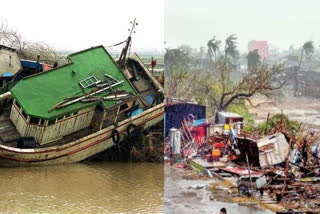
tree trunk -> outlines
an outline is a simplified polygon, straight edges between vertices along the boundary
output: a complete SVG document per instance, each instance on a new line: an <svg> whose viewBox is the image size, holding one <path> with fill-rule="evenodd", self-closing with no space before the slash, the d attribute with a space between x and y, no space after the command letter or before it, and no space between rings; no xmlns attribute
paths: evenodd
<svg viewBox="0 0 320 214"><path fill-rule="evenodd" d="M303 55L304 53L304 49L303 49L301 54L299 63L298 68L295 72L295 89L294 96L299 96L298 94L300 90L299 89L299 84L298 75L300 71L302 62Z"/></svg>

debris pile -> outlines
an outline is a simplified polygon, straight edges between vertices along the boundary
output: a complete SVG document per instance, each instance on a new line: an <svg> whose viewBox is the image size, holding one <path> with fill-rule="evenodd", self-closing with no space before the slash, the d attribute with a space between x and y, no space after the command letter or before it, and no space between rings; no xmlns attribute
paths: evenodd
<svg viewBox="0 0 320 214"><path fill-rule="evenodd" d="M165 160L169 160L172 166L188 169L192 168L200 174L223 181L230 181L238 190L234 197L252 197L261 201L261 203L276 204L278 213L320 213L320 138L319 134L308 130L300 124L299 128L294 130L287 127L288 123L281 119L262 135L243 131L243 118L235 113L223 112L217 112L215 119L197 118L190 112L182 119L179 127L171 127L165 140Z"/></svg>
<svg viewBox="0 0 320 214"><path fill-rule="evenodd" d="M91 159L91 161L123 161L146 162L156 162L163 163L163 122L156 125L149 130L143 130L142 128L138 127L135 135L130 138L127 138L122 142L118 145L111 148L102 153L99 154Z"/></svg>

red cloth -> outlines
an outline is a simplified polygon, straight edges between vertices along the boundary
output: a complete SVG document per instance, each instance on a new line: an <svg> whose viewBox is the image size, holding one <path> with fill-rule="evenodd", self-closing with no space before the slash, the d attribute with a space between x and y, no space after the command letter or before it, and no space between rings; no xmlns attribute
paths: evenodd
<svg viewBox="0 0 320 214"><path fill-rule="evenodd" d="M43 64L43 71L47 71L53 68L52 67L52 66L47 64Z"/></svg>
<svg viewBox="0 0 320 214"><path fill-rule="evenodd" d="M182 168L180 169L185 168L185 164L183 163L178 163L174 164L174 167L179 168Z"/></svg>
<svg viewBox="0 0 320 214"><path fill-rule="evenodd" d="M214 148L224 148L224 143L222 142L218 143L216 143L214 144Z"/></svg>
<svg viewBox="0 0 320 214"><path fill-rule="evenodd" d="M151 63L152 68L154 68L156 66L157 62L156 60L152 60Z"/></svg>
<svg viewBox="0 0 320 214"><path fill-rule="evenodd" d="M198 126L200 127L194 127L191 129L191 133L195 140L199 146L203 144L204 139L206 130L206 128L202 126Z"/></svg>

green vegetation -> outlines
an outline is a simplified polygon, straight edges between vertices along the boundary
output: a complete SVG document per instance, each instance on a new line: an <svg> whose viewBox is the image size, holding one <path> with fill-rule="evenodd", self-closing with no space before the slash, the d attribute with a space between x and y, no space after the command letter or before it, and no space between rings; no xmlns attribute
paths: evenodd
<svg viewBox="0 0 320 214"><path fill-rule="evenodd" d="M266 121L259 124L258 128L257 129L260 134L263 134L265 130L265 128L268 133L272 128L276 126L276 124L280 124L282 120L282 122L289 132L292 133L297 132L300 128L301 124L296 121L292 120L289 120L289 119L286 115L282 114L276 114L270 118L269 119L268 126ZM267 126L267 130L266 128L266 124Z"/></svg>
<svg viewBox="0 0 320 214"><path fill-rule="evenodd" d="M261 60L257 50L256 50L249 52L249 53L247 57L248 63L248 70L250 71L252 70L260 64L261 63L260 59Z"/></svg>

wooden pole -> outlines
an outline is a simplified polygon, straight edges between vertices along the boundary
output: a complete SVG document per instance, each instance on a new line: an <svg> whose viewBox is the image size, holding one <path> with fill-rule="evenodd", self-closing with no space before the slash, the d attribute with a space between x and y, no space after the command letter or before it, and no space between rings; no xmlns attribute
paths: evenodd
<svg viewBox="0 0 320 214"><path fill-rule="evenodd" d="M283 118L284 120L283 115L283 109L281 109L281 118L280 127L280 131L283 131Z"/></svg>
<svg viewBox="0 0 320 214"><path fill-rule="evenodd" d="M154 74L154 68L152 63L153 61L153 57L151 57L151 64L152 70L152 74Z"/></svg>
<svg viewBox="0 0 320 214"><path fill-rule="evenodd" d="M288 174L289 160L291 150L291 146L292 140L290 139L288 151L286 159L286 163L284 175L284 182L283 187L281 192L281 196L285 195L284 194L284 192L286 188L286 182Z"/></svg>
<svg viewBox="0 0 320 214"><path fill-rule="evenodd" d="M250 166L247 152L246 154L246 159L248 168L248 172L250 180L251 187L252 193L253 191L253 186L251 174L250 170Z"/></svg>
<svg viewBox="0 0 320 214"><path fill-rule="evenodd" d="M267 117L266 126L264 131L264 135L268 134L267 133L267 129L269 121L270 112L269 111Z"/></svg>
<svg viewBox="0 0 320 214"><path fill-rule="evenodd" d="M116 116L114 122L116 123L117 122L120 110L120 105L117 110Z"/></svg>

